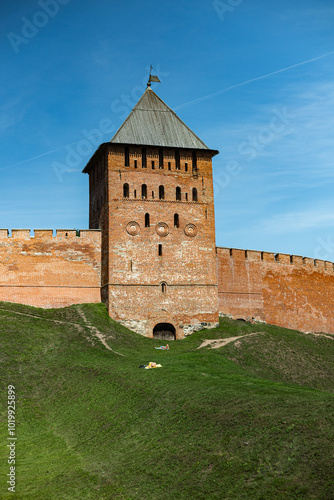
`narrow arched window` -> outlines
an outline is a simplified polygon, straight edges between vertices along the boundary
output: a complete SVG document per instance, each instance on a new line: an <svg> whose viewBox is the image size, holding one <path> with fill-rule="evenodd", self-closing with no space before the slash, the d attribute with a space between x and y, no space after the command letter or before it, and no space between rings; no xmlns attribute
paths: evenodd
<svg viewBox="0 0 334 500"><path fill-rule="evenodd" d="M193 172L197 172L197 156L196 151L193 151L192 156L192 168Z"/></svg>
<svg viewBox="0 0 334 500"><path fill-rule="evenodd" d="M145 199L147 198L147 185L145 184L143 184L141 189L142 191L142 198Z"/></svg>
<svg viewBox="0 0 334 500"><path fill-rule="evenodd" d="M197 190L198 189L194 188L192 190L192 197L193 201L197 202L198 200L198 195Z"/></svg>
<svg viewBox="0 0 334 500"><path fill-rule="evenodd" d="M159 168L162 169L164 168L164 163L163 150L161 147L159 150Z"/></svg>
<svg viewBox="0 0 334 500"><path fill-rule="evenodd" d="M177 214L174 214L174 226L175 228L179 228L179 214L175 213Z"/></svg>
<svg viewBox="0 0 334 500"><path fill-rule="evenodd" d="M146 213L145 216L145 227L150 227L150 217L149 213Z"/></svg>
<svg viewBox="0 0 334 500"><path fill-rule="evenodd" d="M147 166L147 154L146 149L144 146L142 149L142 168L146 168Z"/></svg>
<svg viewBox="0 0 334 500"><path fill-rule="evenodd" d="M159 199L161 200L165 199L165 197L164 186L160 185L159 188Z"/></svg>
<svg viewBox="0 0 334 500"><path fill-rule="evenodd" d="M180 187L176 187L176 199L177 201L181 201L181 189Z"/></svg>
<svg viewBox="0 0 334 500"><path fill-rule="evenodd" d="M175 153L175 166L176 170L180 170L180 154L179 150L176 150Z"/></svg>
<svg viewBox="0 0 334 500"><path fill-rule="evenodd" d="M125 198L129 198L129 184L127 183L126 182L123 186L123 197Z"/></svg>
<svg viewBox="0 0 334 500"><path fill-rule="evenodd" d="M161 289L162 293L166 293L167 289L167 285L164 281L162 284L161 282Z"/></svg>
<svg viewBox="0 0 334 500"><path fill-rule="evenodd" d="M127 168L130 164L129 147L126 146L125 148L125 152L124 157L125 165Z"/></svg>

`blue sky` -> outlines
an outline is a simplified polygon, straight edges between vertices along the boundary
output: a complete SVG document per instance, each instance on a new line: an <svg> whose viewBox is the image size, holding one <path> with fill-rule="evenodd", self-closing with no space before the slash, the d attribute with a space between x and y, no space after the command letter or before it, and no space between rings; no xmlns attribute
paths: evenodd
<svg viewBox="0 0 334 500"><path fill-rule="evenodd" d="M288 253L334 260L334 7L332 0L238 0L165 2L141 1L19 0L1 5L1 39L2 83L0 89L0 177L1 181L0 228L88 228L88 177L80 172L98 145L110 139L145 89L149 65L153 65L162 82L153 89L209 147L221 151L214 161L214 173L217 245L222 246Z"/></svg>

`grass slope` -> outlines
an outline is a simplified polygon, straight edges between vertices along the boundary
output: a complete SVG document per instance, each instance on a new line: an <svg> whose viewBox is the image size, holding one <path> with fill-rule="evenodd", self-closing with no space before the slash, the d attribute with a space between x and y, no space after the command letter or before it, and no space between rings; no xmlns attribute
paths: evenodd
<svg viewBox="0 0 334 500"><path fill-rule="evenodd" d="M170 351L154 350L162 341L144 338L129 331L111 320L102 304L75 306L59 310L46 310L0 302L0 364L2 389L0 498L9 498L12 493L7 492L6 477L8 471L6 446L7 436L6 388L8 384L15 385L17 394L17 481L15 498L20 499L234 499L332 499L334 490L333 447L334 383L333 340L266 325L252 325L225 319L216 330L199 332L184 340L172 343ZM202 340L243 335L254 332L266 332L244 338L219 349L198 348ZM107 350L89 324L103 334L109 346L123 356ZM164 368L150 370L138 369L150 361L160 362Z"/></svg>

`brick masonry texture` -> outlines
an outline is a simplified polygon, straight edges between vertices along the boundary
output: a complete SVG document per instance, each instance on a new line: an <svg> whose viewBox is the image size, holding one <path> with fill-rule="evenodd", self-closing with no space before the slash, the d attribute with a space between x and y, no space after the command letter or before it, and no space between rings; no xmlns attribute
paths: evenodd
<svg viewBox="0 0 334 500"><path fill-rule="evenodd" d="M219 308L221 314L229 314L236 318L254 318L279 326L306 331L334 333L334 272L333 263L290 255L222 248L217 248L218 282Z"/></svg>
<svg viewBox="0 0 334 500"><path fill-rule="evenodd" d="M307 331L334 333L334 263L288 255L215 247L214 207L212 177L212 151L197 151L197 165L193 171L193 152L180 149L176 155L175 149L163 148L163 157L158 148L146 147L146 167L142 167L142 148L137 146L128 146L129 165L125 166L125 145L109 144L95 152L89 168L90 204L90 230L80 231L79 238L74 230L57 230L55 237L52 230L35 230L33 238L28 230L13 230L10 238L6 229L0 230L0 300L21 303L41 307L61 307L78 303L106 303L110 316L137 333L152 337L154 327L163 322L175 327L175 337L179 339L203 328L216 327L219 313L245 319L252 318L275 325ZM176 200L176 188L182 191ZM141 192L144 184L147 191Z"/></svg>
<svg viewBox="0 0 334 500"><path fill-rule="evenodd" d="M197 151L197 167L193 171L193 151L163 148L163 164L160 148L146 147L146 168L142 161L142 147L129 146L129 165L125 166L125 145L111 144L96 157L89 170L90 182L90 228L101 228L103 236L102 279L102 299L107 304L110 316L140 334L152 336L154 327L160 323L173 324L178 339L202 327L216 326L218 321L218 301L212 173L212 151ZM180 196L176 196L176 189L180 187Z"/></svg>
<svg viewBox="0 0 334 500"><path fill-rule="evenodd" d="M29 230L13 230L10 238L7 230L0 230L0 300L21 303L41 307L61 307L77 303L104 302L111 317L137 333L151 337L156 333L157 326L162 324L160 332L179 339L203 328L213 328L218 324L219 314L226 314L245 319L252 318L279 326L308 331L334 333L334 270L333 263L282 254L222 248L216 248L212 168L212 157L218 152L207 149L194 150L112 143L104 143L96 151L83 171L89 174L89 230L81 231L79 238L74 230L58 230L55 237L51 230L36 230L32 238Z"/></svg>
<svg viewBox="0 0 334 500"><path fill-rule="evenodd" d="M62 307L79 303L96 303L101 301L100 295L101 275L101 231L80 231L80 237L76 236L76 230L57 230L55 237L52 230L35 230L34 237L30 237L30 230L12 230L12 236L8 237L8 230L0 230L0 301L7 301L48 308L55 307Z"/></svg>

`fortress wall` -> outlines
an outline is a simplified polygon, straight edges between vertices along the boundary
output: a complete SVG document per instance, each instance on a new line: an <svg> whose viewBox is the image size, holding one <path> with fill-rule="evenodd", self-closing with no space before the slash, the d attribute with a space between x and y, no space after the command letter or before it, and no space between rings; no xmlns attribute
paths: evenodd
<svg viewBox="0 0 334 500"><path fill-rule="evenodd" d="M332 262L311 259L298 256L222 248L217 249L219 308L221 313L230 314L235 318L245 318L253 317L278 326L307 331L334 333L334 266Z"/></svg>
<svg viewBox="0 0 334 500"><path fill-rule="evenodd" d="M78 303L97 303L101 301L100 293L101 271L101 231L89 230L80 231L80 237L76 236L76 230L57 230L55 237L52 230L35 230L33 238L30 234L30 230L12 230L12 235L5 229L0 229L0 301L6 301L47 308L56 307L62 307Z"/></svg>
<svg viewBox="0 0 334 500"><path fill-rule="evenodd" d="M217 248L218 276L218 285L219 311L226 314L232 314L233 317L238 318L257 317L264 320L263 309L262 280L259 271L261 263L261 252L247 252L247 258L244 250L231 249L225 248Z"/></svg>

